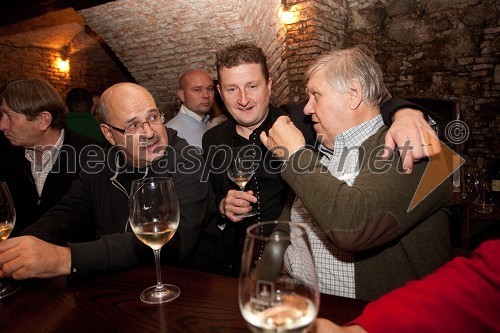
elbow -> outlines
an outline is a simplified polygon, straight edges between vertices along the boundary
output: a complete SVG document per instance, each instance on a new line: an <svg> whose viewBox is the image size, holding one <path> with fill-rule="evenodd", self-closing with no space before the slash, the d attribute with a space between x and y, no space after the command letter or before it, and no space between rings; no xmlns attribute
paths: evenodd
<svg viewBox="0 0 500 333"><path fill-rule="evenodd" d="M382 245L386 244L400 236L402 231L395 217L389 213L383 213L375 216L370 219L363 228L352 230L342 230L332 231L327 233L328 238L339 248L345 251L352 252L360 252L372 249Z"/></svg>
<svg viewBox="0 0 500 333"><path fill-rule="evenodd" d="M334 232L327 236L335 245L335 246L342 250L349 252L358 252L366 250L370 248L366 243L366 241L362 239L361 235L357 232Z"/></svg>

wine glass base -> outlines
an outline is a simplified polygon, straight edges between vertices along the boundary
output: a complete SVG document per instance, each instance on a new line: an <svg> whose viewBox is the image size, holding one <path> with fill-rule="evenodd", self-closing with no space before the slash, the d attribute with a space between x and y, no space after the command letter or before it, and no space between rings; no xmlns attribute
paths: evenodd
<svg viewBox="0 0 500 333"><path fill-rule="evenodd" d="M235 217L242 217L240 218L252 217L256 215L257 215L257 211L250 211L250 212L238 214L234 214Z"/></svg>
<svg viewBox="0 0 500 333"><path fill-rule="evenodd" d="M177 298L180 294L180 290L177 286L169 284L162 284L163 288L161 291L157 291L157 285L148 288L143 291L140 296L140 300L145 303L152 304L160 304L169 302Z"/></svg>
<svg viewBox="0 0 500 333"><path fill-rule="evenodd" d="M13 280L1 279L0 280L0 300L15 293L19 290L20 290L21 286L19 282Z"/></svg>

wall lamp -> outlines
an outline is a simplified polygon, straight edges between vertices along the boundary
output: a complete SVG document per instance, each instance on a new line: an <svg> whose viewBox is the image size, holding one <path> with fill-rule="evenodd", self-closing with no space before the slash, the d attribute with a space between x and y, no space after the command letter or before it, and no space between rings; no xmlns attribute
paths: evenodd
<svg viewBox="0 0 500 333"><path fill-rule="evenodd" d="M70 67L68 59L58 58L56 61L56 66L59 71L64 72L68 72Z"/></svg>
<svg viewBox="0 0 500 333"><path fill-rule="evenodd" d="M282 7L280 11L281 20L284 25L289 25L298 22L298 8L294 5L292 9L287 3L287 0L282 0Z"/></svg>
<svg viewBox="0 0 500 333"><path fill-rule="evenodd" d="M58 70L65 73L69 72L70 66L69 58L68 53L68 47L64 47L60 52L60 56L56 59L55 65Z"/></svg>

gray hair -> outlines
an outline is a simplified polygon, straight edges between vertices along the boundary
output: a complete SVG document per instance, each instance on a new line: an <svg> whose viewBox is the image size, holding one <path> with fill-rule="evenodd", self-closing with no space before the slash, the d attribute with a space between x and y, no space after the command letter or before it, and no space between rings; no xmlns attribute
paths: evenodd
<svg viewBox="0 0 500 333"><path fill-rule="evenodd" d="M306 82L318 71L322 69L326 70L325 76L327 81L333 88L342 92L348 92L350 85L349 83L352 79L358 81L362 87L362 100L366 103L372 106L376 106L391 98L391 96L386 87L383 81L383 76L381 68L374 58L372 54L366 47L360 46L356 46L348 49L334 50L321 56L309 67L305 75Z"/></svg>
<svg viewBox="0 0 500 333"><path fill-rule="evenodd" d="M109 119L108 118L108 112L109 112L102 98L98 101L96 116L97 114L97 120L102 123L108 123Z"/></svg>

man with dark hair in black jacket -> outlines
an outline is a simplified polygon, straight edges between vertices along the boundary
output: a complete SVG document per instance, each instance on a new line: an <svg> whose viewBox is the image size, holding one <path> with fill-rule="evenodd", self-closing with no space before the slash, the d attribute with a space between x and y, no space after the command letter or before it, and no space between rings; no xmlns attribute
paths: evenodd
<svg viewBox="0 0 500 333"><path fill-rule="evenodd" d="M132 266L153 260L151 249L139 241L127 226L128 212L128 194L131 183L135 179L155 176L172 178L180 205L180 221L178 229L173 238L163 248L163 262L185 267L208 270L210 262L205 255L217 253L217 243L206 244L217 239L205 236L218 227L211 223L215 208L213 196L208 183L200 181L204 163L197 151L190 150L186 141L177 137L176 132L164 126L165 118L158 109L152 95L143 87L130 83L118 83L104 92L99 105L102 131L112 147L101 156L96 156L95 162L87 165L61 202L43 216L36 224L25 230L24 236L11 238L0 244L0 277L10 277L17 279L36 277L42 278L60 275L78 276L86 273ZM203 244L199 242L202 231L204 233Z"/></svg>
<svg viewBox="0 0 500 333"><path fill-rule="evenodd" d="M14 80L4 87L0 95L0 143L0 181L6 182L12 195L17 215L15 227L10 237L19 235L25 228L34 223L49 209L57 204L70 187L72 182L76 179L81 168L80 157L85 156L82 152L101 149L98 142L72 131L64 126L65 105L57 91L47 82L37 79Z"/></svg>

